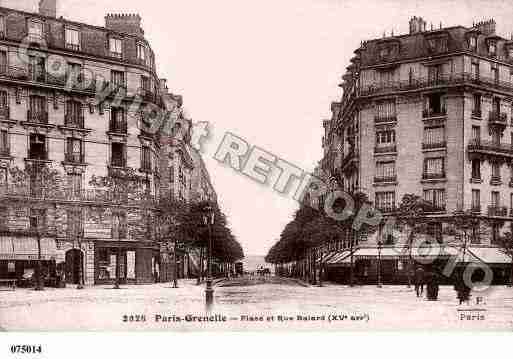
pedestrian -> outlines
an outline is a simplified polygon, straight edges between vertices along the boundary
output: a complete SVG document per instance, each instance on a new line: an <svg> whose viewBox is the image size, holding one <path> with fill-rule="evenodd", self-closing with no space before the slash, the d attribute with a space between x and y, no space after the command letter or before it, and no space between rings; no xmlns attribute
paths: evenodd
<svg viewBox="0 0 513 359"><path fill-rule="evenodd" d="M423 295L424 285L424 279L425 281L424 274L424 270L422 266L418 266L415 272L414 279L415 289L417 297L421 297Z"/></svg>
<svg viewBox="0 0 513 359"><path fill-rule="evenodd" d="M456 275L455 278L454 289L455 289L457 293L457 297L460 305L464 302L468 302L470 298L470 294L471 290L465 283L463 276L463 275L460 270Z"/></svg>

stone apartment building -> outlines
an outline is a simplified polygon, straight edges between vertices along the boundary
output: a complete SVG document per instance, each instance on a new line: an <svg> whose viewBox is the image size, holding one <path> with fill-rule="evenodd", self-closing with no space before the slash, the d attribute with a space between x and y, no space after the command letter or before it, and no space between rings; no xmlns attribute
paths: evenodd
<svg viewBox="0 0 513 359"><path fill-rule="evenodd" d="M46 274L63 269L67 283L77 283L81 272L86 285L111 283L115 277L116 262L119 257L121 282L136 283L154 282L160 261L160 247L156 244L154 231L139 231L141 208L122 207L109 210L109 216L98 223L85 216L87 206L95 201L90 184L91 177L125 172L132 169L145 179L146 191L155 198L159 197L164 175L160 173L160 159L164 150L156 137L144 125L142 109L165 110L160 83L156 70L154 52L144 35L139 14L110 14L105 17L105 27L99 27L67 20L57 16L56 0L40 0L38 14L0 7L0 185L4 196L20 189L13 188L10 168L44 164L58 171L62 176L65 197L52 208L12 208L0 206L2 217L0 241L0 277L19 278L29 275L39 257L37 241L30 229L45 227L45 232L41 241L41 256ZM184 157L184 167L175 162L175 181L185 184L177 192L186 199L190 197L192 161L184 152L180 152ZM69 203L77 205L70 211Z"/></svg>
<svg viewBox="0 0 513 359"><path fill-rule="evenodd" d="M455 239L443 235L442 223L436 219L450 216L457 211L470 211L478 218L491 219L493 224L489 235L477 235L472 238L471 253L480 261L500 266L511 261L495 247L497 236L509 228L513 202L513 41L497 35L494 20L482 21L470 27L461 26L428 28L426 23L420 16L410 19L408 34L365 41L356 49L340 86L343 90L341 101L332 104L332 118L324 121L325 135L323 139L324 158L320 163L321 168L346 191L366 193L376 208L387 215L392 215L405 194L417 194L433 205L433 232L439 240L448 242ZM381 253L388 263L384 263L384 276L391 280L406 270L401 256L385 247L393 244L394 238L383 238L378 230L376 235L359 239L362 266L358 270L362 277L376 275L377 241L386 244ZM347 263L347 256L339 255L327 260L328 265L341 266Z"/></svg>

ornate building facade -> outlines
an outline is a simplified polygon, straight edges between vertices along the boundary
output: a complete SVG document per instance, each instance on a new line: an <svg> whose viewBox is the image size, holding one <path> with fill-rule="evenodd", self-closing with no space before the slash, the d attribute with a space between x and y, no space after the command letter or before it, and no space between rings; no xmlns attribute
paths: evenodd
<svg viewBox="0 0 513 359"><path fill-rule="evenodd" d="M24 193L12 177L11 169L46 166L59 173L62 193L52 206L24 208L16 208L3 204L0 208L2 218L0 240L0 278L29 278L39 258L43 260L43 268L46 276L62 271L67 283L78 283L81 275L86 285L113 283L118 260L121 282L146 283L155 281L160 261L160 247L156 242L157 231L151 225L141 229L142 212L151 208L106 205L108 215L96 221L87 216L87 208L99 201L90 183L93 176L105 177L132 172L143 178L145 193L158 200L161 192L171 189L187 202L191 197L192 175L195 164L182 142L169 157L171 147L161 143L145 120L148 113L165 113L169 94L157 74L154 53L144 35L139 14L110 14L105 17L105 27L98 27L57 17L57 0L41 0L38 14L0 7L0 185L2 196L9 198L33 195L30 185ZM173 163L166 163L166 169L161 171L162 157L172 158ZM34 231L42 228L41 238L35 238Z"/></svg>
<svg viewBox="0 0 513 359"><path fill-rule="evenodd" d="M410 34L386 37L362 42L343 77L341 101L332 104L332 118L323 122L325 133L323 140L324 157L320 165L346 192L365 192L376 208L387 216L392 216L405 194L414 194L431 203L434 212L430 214L434 234L441 241L452 241L454 237L443 236L443 224L436 218L444 218L458 211L472 212L477 218L489 219L493 224L489 236L472 235L471 245L477 258L485 262L503 264L510 261L495 248L499 234L508 229L513 208L513 129L513 41L497 35L494 20L480 22L470 27L463 26L428 28L422 18L414 17L409 21ZM393 245L394 239L382 238L379 230L374 237L358 238L359 246L375 248L365 255L362 250L362 260L376 257L378 241ZM406 270L398 255L390 253L389 273L402 272ZM375 273L377 266L369 264L361 273ZM343 262L340 256L329 264L336 265Z"/></svg>

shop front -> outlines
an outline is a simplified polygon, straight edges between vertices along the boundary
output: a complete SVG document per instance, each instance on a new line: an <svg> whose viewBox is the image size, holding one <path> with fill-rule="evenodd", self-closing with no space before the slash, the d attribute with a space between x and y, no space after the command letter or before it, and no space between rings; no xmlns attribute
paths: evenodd
<svg viewBox="0 0 513 359"><path fill-rule="evenodd" d="M39 242L38 239L33 237L13 236L2 236L0 239L0 279L15 279L17 286L35 286L36 270L40 261L41 265L41 274L45 286L56 286L60 279L56 264L57 252L56 243L54 239L50 238L41 238Z"/></svg>
<svg viewBox="0 0 513 359"><path fill-rule="evenodd" d="M121 284L137 284L154 283L159 281L160 273L160 262L159 247L145 244L140 242L120 241L96 241L94 252L94 284L113 284L116 279L116 272L119 259L119 280Z"/></svg>

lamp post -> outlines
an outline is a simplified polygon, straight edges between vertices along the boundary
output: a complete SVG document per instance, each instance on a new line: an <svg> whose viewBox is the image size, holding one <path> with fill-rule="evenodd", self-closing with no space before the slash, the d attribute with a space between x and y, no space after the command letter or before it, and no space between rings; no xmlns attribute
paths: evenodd
<svg viewBox="0 0 513 359"><path fill-rule="evenodd" d="M381 240L377 242L378 248L378 262L377 281L377 287L380 288L382 287L381 280L381 252L383 244Z"/></svg>
<svg viewBox="0 0 513 359"><path fill-rule="evenodd" d="M208 229L208 241L207 274L205 295L207 310L210 310L213 303L214 289L213 291L212 284L213 281L212 276L212 267L211 269L212 261L212 238L211 227L214 223L215 215L210 205L205 207L203 216L203 220Z"/></svg>

